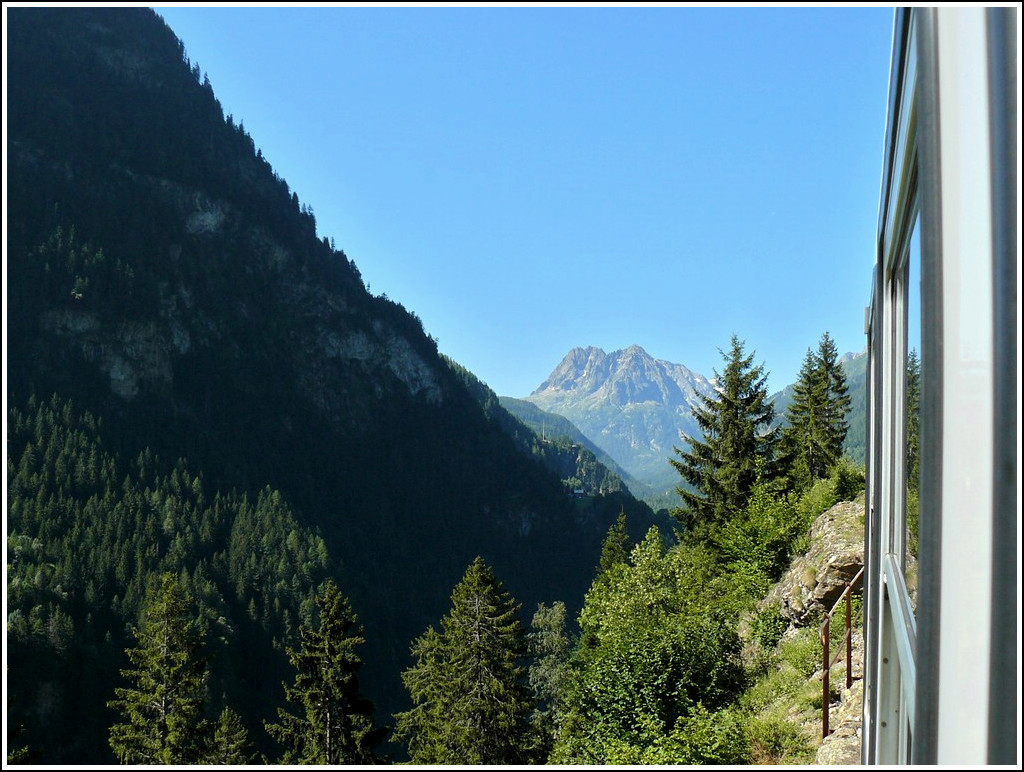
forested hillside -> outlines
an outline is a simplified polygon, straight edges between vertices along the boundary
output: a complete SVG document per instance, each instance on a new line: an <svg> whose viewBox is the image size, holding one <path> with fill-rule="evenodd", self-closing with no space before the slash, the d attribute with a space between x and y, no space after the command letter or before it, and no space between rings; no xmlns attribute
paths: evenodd
<svg viewBox="0 0 1024 772"><path fill-rule="evenodd" d="M102 421L56 398L42 404L30 397L26 413L13 408L8 418L7 651L8 721L25 727L24 742L45 758L104 758L107 730L116 715L106 709L130 636L125 623L134 623L152 579L165 571L177 576L199 602L201 621L210 638L209 655L216 665L210 691L253 721L261 704L275 703L285 665L276 651L293 638L301 620L310 619L309 594L326 577L328 560L325 542L315 531L301 525L279 492L266 488L252 495L217 492L183 461L165 466L147 450L128 462L111 451L104 440Z"/></svg>
<svg viewBox="0 0 1024 772"><path fill-rule="evenodd" d="M365 628L363 687L385 718L403 705L399 674L409 660L409 642L444 609L449 590L475 556L483 555L525 604L562 599L576 608L589 582L604 533L625 505L635 534L649 526L646 512L621 494L574 499L561 481L490 416L444 359L416 316L386 297L368 293L354 262L317 230L315 217L264 157L240 120L224 115L210 82L158 15L145 8L10 8L7 15L8 115L8 448L11 647L12 720L36 760L51 763L110 762L107 708L145 592L165 571L176 571L214 625L206 648L222 647L212 671L218 704L232 703L260 748L276 753L259 723L273 717L302 614L325 577L335 578ZM253 528L264 547L231 545Z"/></svg>
<svg viewBox="0 0 1024 772"><path fill-rule="evenodd" d="M607 453L602 450L580 431L573 423L563 416L542 410L529 401L501 396L498 401L508 411L533 430L534 434L539 435L541 439L554 441L565 440L574 445L579 445L593 455L595 459L623 482L634 494L642 497L644 486L622 469Z"/></svg>

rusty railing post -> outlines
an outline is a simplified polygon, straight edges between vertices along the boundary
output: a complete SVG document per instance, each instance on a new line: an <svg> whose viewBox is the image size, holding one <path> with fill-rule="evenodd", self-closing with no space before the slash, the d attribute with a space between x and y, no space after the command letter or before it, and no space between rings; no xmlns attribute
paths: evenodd
<svg viewBox="0 0 1024 772"><path fill-rule="evenodd" d="M822 735L823 739L829 736L829 694L830 668L834 663L830 658L830 628L831 616L838 608L841 602L845 600L846 617L845 622L846 666L846 688L851 689L853 680L852 669L852 595L853 587L863 574L864 570L863 565L855 576L847 582L842 596L835 603L831 609L824 614L824 620L819 629L819 636L823 645L822 658L823 667L822 678L823 687L822 696ZM841 653L836 656L837 662Z"/></svg>
<svg viewBox="0 0 1024 772"><path fill-rule="evenodd" d="M852 626L851 622L852 610L851 595L852 585L848 583L845 591L846 607L845 635L846 645L846 689L850 689L852 685Z"/></svg>
<svg viewBox="0 0 1024 772"><path fill-rule="evenodd" d="M829 678L830 662L829 647L830 625L830 614L826 613L821 634L823 648L822 703L822 719L823 723L822 734L823 739L827 738L829 734Z"/></svg>

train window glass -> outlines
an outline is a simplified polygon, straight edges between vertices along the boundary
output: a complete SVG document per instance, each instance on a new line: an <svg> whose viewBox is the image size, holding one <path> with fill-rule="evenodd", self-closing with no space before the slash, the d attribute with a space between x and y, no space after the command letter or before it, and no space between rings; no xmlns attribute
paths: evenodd
<svg viewBox="0 0 1024 772"><path fill-rule="evenodd" d="M920 446L919 439L920 420L921 328L921 255L920 218L916 216L910 239L906 280L906 321L904 410L905 426L905 465L904 575L912 609L916 612L917 588L917 559L918 547Z"/></svg>

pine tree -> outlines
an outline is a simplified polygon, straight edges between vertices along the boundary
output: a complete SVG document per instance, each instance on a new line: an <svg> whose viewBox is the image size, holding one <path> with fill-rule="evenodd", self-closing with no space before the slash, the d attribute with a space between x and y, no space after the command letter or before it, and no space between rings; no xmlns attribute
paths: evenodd
<svg viewBox="0 0 1024 772"><path fill-rule="evenodd" d="M350 605L333 581L328 580L315 600L319 615L319 626L315 629L304 624L300 628L301 650L288 649L289 660L297 671L294 686L285 686L287 699L301 709L299 717L279 708L280 724L266 724L267 731L286 748L284 763L323 764L366 764L378 761L374 749L381 742L383 730L374 728L372 703L360 693L357 673L363 664L355 649L365 642Z"/></svg>
<svg viewBox="0 0 1024 772"><path fill-rule="evenodd" d="M703 441L690 436L688 450L673 448L680 460L670 459L671 463L694 489L676 488L683 500L683 507L672 512L694 538L702 538L713 528L726 522L744 507L761 469L773 469L777 431L770 428L775 414L767 393L767 375L762 365L753 366L754 354L744 355L744 343L733 334L729 353L721 352L727 364L722 374L715 373L719 390L712 396L701 395L701 405L694 408L693 415L703 434Z"/></svg>
<svg viewBox="0 0 1024 772"><path fill-rule="evenodd" d="M541 602L531 621L532 630L528 636L529 652L532 660L528 672L534 707L530 717L532 736L529 749L535 763L546 763L558 737L561 720L562 706L569 675L570 642L565 630L566 608L563 602L559 601L549 607ZM619 520L624 529L624 516Z"/></svg>
<svg viewBox="0 0 1024 772"><path fill-rule="evenodd" d="M441 620L441 633L431 627L411 645L415 663L401 675L415 706L409 711L396 715L395 740L407 742L412 763L465 764L513 764L525 762L526 724L531 706L524 682L527 673L520 663L525 654L525 637L517 616L520 607L505 590L482 559L477 557L453 591L451 611Z"/></svg>
<svg viewBox="0 0 1024 772"><path fill-rule="evenodd" d="M830 467L834 466L842 457L842 448L849 426L847 420L851 403L844 371L839 360L839 353L827 330L819 343L818 355L826 387L826 399L824 409L824 422L828 444Z"/></svg>
<svg viewBox="0 0 1024 772"><path fill-rule="evenodd" d="M787 414L788 427L783 434L783 446L793 480L798 487L806 487L816 479L825 478L842 456L842 446L848 430L847 415L850 409L850 399L843 370L838 360L838 350L826 331L820 340L817 353L807 351Z"/></svg>
<svg viewBox="0 0 1024 772"><path fill-rule="evenodd" d="M149 593L141 627L133 630L139 646L125 651L134 668L120 671L134 686L115 689L116 698L107 705L120 712L126 721L110 727L109 742L120 762L130 764L185 764L203 762L209 750L209 725L204 716L204 710L208 672L205 660L200 655L203 641L191 596L172 574L163 575L160 585Z"/></svg>
<svg viewBox="0 0 1024 772"><path fill-rule="evenodd" d="M231 708L225 707L218 720L215 730L210 754L207 759L207 763L219 765L231 765L248 764L251 760L251 750L247 731L243 725L239 716Z"/></svg>
<svg viewBox="0 0 1024 772"><path fill-rule="evenodd" d="M783 432L782 445L792 479L798 488L807 487L814 479L824 477L828 467L829 444L824 423L823 406L827 397L827 383L817 357L808 349L800 371L798 380L793 389L793 397L786 414L788 425Z"/></svg>
<svg viewBox="0 0 1024 772"><path fill-rule="evenodd" d="M609 530L603 544L598 570L599 575L607 572L616 564L627 562L632 544L629 537L624 510L620 512L616 522Z"/></svg>

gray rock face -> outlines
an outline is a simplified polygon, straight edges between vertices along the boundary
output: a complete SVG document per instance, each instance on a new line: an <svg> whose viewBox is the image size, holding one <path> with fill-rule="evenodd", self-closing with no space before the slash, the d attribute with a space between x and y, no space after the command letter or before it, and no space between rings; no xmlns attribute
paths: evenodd
<svg viewBox="0 0 1024 772"><path fill-rule="evenodd" d="M170 356L174 350L184 344L181 330L163 329L153 322L122 322L104 325L95 315L70 309L62 309L45 313L42 318L42 328L52 334L72 340L84 358L94 363L109 377L111 390L123 399L130 400L138 394L141 380L161 388L169 386L172 376Z"/></svg>
<svg viewBox="0 0 1024 772"><path fill-rule="evenodd" d="M863 681L859 680L853 683L850 689L844 689L840 704L833 707L830 721L833 731L828 737L823 739L816 755L815 764L820 765L860 765L862 757L862 725Z"/></svg>
<svg viewBox="0 0 1024 772"><path fill-rule="evenodd" d="M328 292L302 268L299 259L229 204L172 181L150 177L122 169L125 178L179 217L194 251L207 255L201 271L182 269L183 249L180 242L159 247L169 280L159 283L157 302L128 322L79 298L41 313L40 326L46 333L96 366L109 380L111 390L124 401L135 400L144 390L166 393L173 388L174 374L183 357L197 351L218 351L220 356L244 361L264 334L276 335L288 342L278 347L281 369L290 373L301 396L331 422L358 422L366 412L365 406L353 403L344 385L347 375L356 374L379 401L388 398L396 388L427 404L438 405L445 397L436 364L423 357L392 317L366 324L366 314L352 307L344 292ZM238 278L264 292L251 277L261 276L266 294L214 295L209 289L213 275L238 268L218 263L231 242L240 240L250 246L249 261ZM287 330L263 324L268 307L274 310L273 319L287 319Z"/></svg>
<svg viewBox="0 0 1024 772"><path fill-rule="evenodd" d="M782 616L797 626L805 626L822 613L831 609L841 596L847 582L853 578L864 564L864 504L859 502L841 502L819 516L811 528L811 548L807 554L795 560L786 574L761 603L761 609L776 604Z"/></svg>

